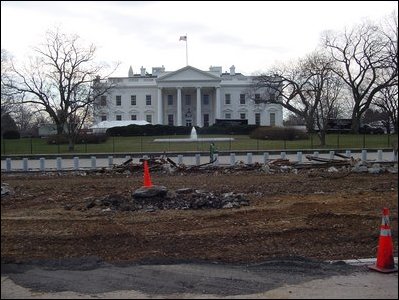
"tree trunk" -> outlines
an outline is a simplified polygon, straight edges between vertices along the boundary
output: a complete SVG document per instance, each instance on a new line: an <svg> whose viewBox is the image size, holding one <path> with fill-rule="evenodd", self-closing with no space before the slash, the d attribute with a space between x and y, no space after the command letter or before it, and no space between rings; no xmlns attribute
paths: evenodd
<svg viewBox="0 0 399 300"><path fill-rule="evenodd" d="M68 139L68 150L69 152L73 152L74 150L74 146L75 142L74 144L74 139L70 137Z"/></svg>
<svg viewBox="0 0 399 300"><path fill-rule="evenodd" d="M324 130L320 130L318 133L318 135L320 142L320 146L325 146L326 144L326 132Z"/></svg>

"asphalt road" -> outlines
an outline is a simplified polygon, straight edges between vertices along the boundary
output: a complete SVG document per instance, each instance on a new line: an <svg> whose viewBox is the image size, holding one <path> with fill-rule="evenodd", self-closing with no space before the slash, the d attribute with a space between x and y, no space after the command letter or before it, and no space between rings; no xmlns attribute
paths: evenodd
<svg viewBox="0 0 399 300"><path fill-rule="evenodd" d="M133 298L138 299L169 298L275 298L328 299L332 298L383 299L398 299L398 273L384 274L369 270L366 264L375 264L375 260L360 262L323 262L300 258L290 258L270 260L261 263L245 265L212 263L206 262L153 262L137 264L123 264L116 265L105 263L95 257L57 261L34 261L27 264L2 264L1 299L30 298L115 298Z"/></svg>

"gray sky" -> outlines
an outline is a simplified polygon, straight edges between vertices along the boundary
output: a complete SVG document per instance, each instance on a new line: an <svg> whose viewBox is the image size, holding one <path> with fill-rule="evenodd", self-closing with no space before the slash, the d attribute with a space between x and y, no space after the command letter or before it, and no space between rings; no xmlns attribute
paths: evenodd
<svg viewBox="0 0 399 300"><path fill-rule="evenodd" d="M130 64L135 73L139 73L142 65L151 73L151 68L164 65L167 71L173 71L186 66L186 43L178 40L180 36L187 34L188 56L188 64L206 71L211 66L222 66L224 71L234 64L237 71L247 75L264 71L278 63L298 58L314 50L319 45L321 33L325 30L342 30L366 19L378 22L397 8L398 1L344 1L340 2L288 1L229 1L196 1L192 2L170 1L155 2L149 1L127 1L123 2L97 1L90 2L80 1L1 1L1 47L10 52L18 61L22 61L32 53L32 47L44 42L44 35L47 30L57 27L63 32L78 34L85 42L97 45L97 60L110 63L118 61L122 63L113 76L127 76Z"/></svg>

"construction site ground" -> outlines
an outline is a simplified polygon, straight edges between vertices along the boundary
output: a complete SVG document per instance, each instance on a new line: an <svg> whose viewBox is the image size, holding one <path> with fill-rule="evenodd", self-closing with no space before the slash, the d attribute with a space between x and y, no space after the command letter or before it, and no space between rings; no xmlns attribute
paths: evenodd
<svg viewBox="0 0 399 300"><path fill-rule="evenodd" d="M169 191L185 188L199 189L217 193L243 193L250 205L238 208L151 210L121 211L97 207L87 209L87 200L112 194L130 198L131 192L143 185L143 173L139 171L121 174L111 173L76 174L68 173L2 174L2 183L8 184L12 192L1 199L1 263L14 263L45 259L46 260L95 257L110 263L133 262L160 262L193 260L226 263L253 263L280 257L303 257L320 260L339 260L376 257L383 207L389 207L395 257L397 255L398 217L398 175L385 172L381 174L342 172L331 173L324 169L304 169L294 173L265 174L260 169L224 171L221 167L197 172L179 171L170 174L159 171L151 172L152 184L165 186Z"/></svg>

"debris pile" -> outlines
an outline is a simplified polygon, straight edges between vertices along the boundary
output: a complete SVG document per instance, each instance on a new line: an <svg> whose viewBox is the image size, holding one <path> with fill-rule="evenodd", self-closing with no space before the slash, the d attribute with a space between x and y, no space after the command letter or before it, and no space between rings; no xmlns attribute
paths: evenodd
<svg viewBox="0 0 399 300"><path fill-rule="evenodd" d="M127 197L120 194L111 194L97 199L90 197L85 199L85 205L83 209L87 209L98 208L104 211L130 211L143 210L151 212L157 210L169 210L174 209L178 210L197 209L219 209L238 208L249 205L249 201L245 198L243 193L236 193L232 192L224 193L216 193L203 190L188 188L184 188L176 190L168 190L162 186L154 186L150 188L141 188L136 190L132 193L132 197Z"/></svg>

